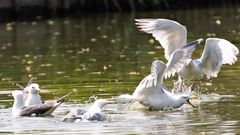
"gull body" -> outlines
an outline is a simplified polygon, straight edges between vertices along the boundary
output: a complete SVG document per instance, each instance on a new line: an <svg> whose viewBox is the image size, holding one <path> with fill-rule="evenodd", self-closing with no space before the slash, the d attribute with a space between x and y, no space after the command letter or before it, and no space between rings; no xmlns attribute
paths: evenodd
<svg viewBox="0 0 240 135"><path fill-rule="evenodd" d="M24 101L23 95L23 91L15 90L16 91L12 91L12 95L14 98L14 103L12 109L13 116L44 116L51 115L51 114L60 104L64 102L65 98L67 98L71 93L68 94L56 100L53 100L47 101L43 104L27 106L25 106Z"/></svg>
<svg viewBox="0 0 240 135"><path fill-rule="evenodd" d="M230 42L224 39L218 38L208 38L205 43L204 52L203 50L202 56L198 59L194 60L190 57L186 60L184 65L181 70L178 71L178 75L185 80L196 80L201 78L205 75L208 79L211 77L216 77L219 72L222 65L225 64L233 65L237 60L237 56L239 52L238 48ZM164 19L136 19L136 25L140 30L150 34L161 44L164 49L165 57L168 61L173 52L178 49L184 46L187 42L187 30L184 26L177 22L172 20Z"/></svg>
<svg viewBox="0 0 240 135"><path fill-rule="evenodd" d="M150 74L141 81L137 87L132 95L132 99L152 109L157 109L174 108L178 108L182 106L184 104L189 104L192 106L193 106L189 101L190 97L191 96L186 93L182 94L174 94L170 92L169 91L164 85L162 81L158 80L156 86L154 85L150 87L147 86L150 81L152 77L152 74ZM157 60L152 63L152 67L155 66L157 66L154 68L162 69L166 68L165 64L162 62L158 60ZM159 79L161 78L160 76Z"/></svg>
<svg viewBox="0 0 240 135"><path fill-rule="evenodd" d="M24 89L27 91L27 94L25 102L25 106L35 105L42 104L43 104L43 102L41 96L38 94L40 90L39 85L37 83L33 83L31 84Z"/></svg>
<svg viewBox="0 0 240 135"><path fill-rule="evenodd" d="M68 113L63 119L64 122L68 122L81 121L100 121L104 120L105 116L104 118L104 113L102 113L102 108L108 104L108 103L112 103L112 102L105 99L99 99L95 101L89 109L90 110L86 111L80 108L77 108Z"/></svg>

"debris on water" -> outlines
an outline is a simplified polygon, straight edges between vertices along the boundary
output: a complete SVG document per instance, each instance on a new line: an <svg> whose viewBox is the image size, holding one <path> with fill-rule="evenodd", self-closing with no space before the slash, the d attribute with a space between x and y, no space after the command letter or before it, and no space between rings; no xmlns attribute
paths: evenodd
<svg viewBox="0 0 240 135"><path fill-rule="evenodd" d="M37 25L37 22L33 21L31 24L34 26L35 25Z"/></svg>
<svg viewBox="0 0 240 135"><path fill-rule="evenodd" d="M45 76L47 74L45 73L38 73L39 76Z"/></svg>
<svg viewBox="0 0 240 135"><path fill-rule="evenodd" d="M97 60L93 58L89 58L89 61L94 62L98 61Z"/></svg>
<svg viewBox="0 0 240 135"><path fill-rule="evenodd" d="M91 38L90 41L92 42L96 42L98 40L95 38Z"/></svg>
<svg viewBox="0 0 240 135"><path fill-rule="evenodd" d="M31 66L26 66L25 69L27 72L33 71L32 70Z"/></svg>
<svg viewBox="0 0 240 135"><path fill-rule="evenodd" d="M116 43L116 40L115 39L111 39L111 43Z"/></svg>
<svg viewBox="0 0 240 135"><path fill-rule="evenodd" d="M13 79L11 78L2 78L2 81L11 81Z"/></svg>
<svg viewBox="0 0 240 135"><path fill-rule="evenodd" d="M150 52L146 52L151 55L156 54L154 51L148 51Z"/></svg>
<svg viewBox="0 0 240 135"><path fill-rule="evenodd" d="M90 48L81 48L81 50L76 52L79 54L88 53L90 50Z"/></svg>
<svg viewBox="0 0 240 135"><path fill-rule="evenodd" d="M28 60L26 63L30 65L34 63L32 60Z"/></svg>
<svg viewBox="0 0 240 135"><path fill-rule="evenodd" d="M140 73L135 71L132 71L127 74L131 75L140 75Z"/></svg>
<svg viewBox="0 0 240 135"><path fill-rule="evenodd" d="M206 86L212 86L212 83L211 82L207 82L206 84L205 82Z"/></svg>
<svg viewBox="0 0 240 135"><path fill-rule="evenodd" d="M162 47L158 45L158 46L153 47L156 49L162 49Z"/></svg>
<svg viewBox="0 0 240 135"><path fill-rule="evenodd" d="M152 38L147 41L151 44L154 44L155 42L156 41Z"/></svg>
<svg viewBox="0 0 240 135"><path fill-rule="evenodd" d="M58 32L54 32L53 34L54 36L58 36L62 33Z"/></svg>
<svg viewBox="0 0 240 135"><path fill-rule="evenodd" d="M63 71L57 71L56 74L61 75L66 73Z"/></svg>
<svg viewBox="0 0 240 135"><path fill-rule="evenodd" d="M216 37L216 34L214 33L207 33L207 37Z"/></svg>
<svg viewBox="0 0 240 135"><path fill-rule="evenodd" d="M13 24L11 23L6 23L5 29L8 31L11 31L13 28Z"/></svg>
<svg viewBox="0 0 240 135"><path fill-rule="evenodd" d="M109 37L106 35L102 35L102 39L103 38L105 39Z"/></svg>
<svg viewBox="0 0 240 135"><path fill-rule="evenodd" d="M67 53L73 53L75 51L73 50L67 50Z"/></svg>
<svg viewBox="0 0 240 135"><path fill-rule="evenodd" d="M108 68L105 64L103 67L104 70L107 70Z"/></svg>
<svg viewBox="0 0 240 135"><path fill-rule="evenodd" d="M54 65L50 63L45 63L47 64L41 64L40 67L52 67Z"/></svg>
<svg viewBox="0 0 240 135"><path fill-rule="evenodd" d="M121 53L120 58L126 58L126 55L122 54Z"/></svg>
<svg viewBox="0 0 240 135"><path fill-rule="evenodd" d="M214 22L218 25L221 25L221 20L217 20Z"/></svg>
<svg viewBox="0 0 240 135"><path fill-rule="evenodd" d="M52 20L47 20L47 24L50 26L54 25L55 22Z"/></svg>

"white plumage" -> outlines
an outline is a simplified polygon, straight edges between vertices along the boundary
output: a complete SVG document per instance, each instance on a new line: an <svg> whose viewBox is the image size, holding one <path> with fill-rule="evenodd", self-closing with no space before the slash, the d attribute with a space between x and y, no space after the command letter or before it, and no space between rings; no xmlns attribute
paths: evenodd
<svg viewBox="0 0 240 135"><path fill-rule="evenodd" d="M25 106L24 102L23 91L17 90L13 91L12 90L12 95L14 98L14 103L12 109L13 116L44 116L51 115L51 114L58 106L64 102L64 100L72 93L67 94L62 97L57 99L58 100L51 100L47 101L42 104L35 105Z"/></svg>
<svg viewBox="0 0 240 135"><path fill-rule="evenodd" d="M178 95L172 93L168 91L168 89L164 86L163 81L164 76L168 77L172 75L180 69L181 69L184 64L184 61L190 56L191 56L192 52L197 48L200 41L196 41L183 47L179 49L176 49L169 57L167 64L165 64L159 60L155 60L152 64L151 69L151 74L145 77L139 84L132 95L130 96L120 96L120 98L127 98L131 100L137 101L142 104L151 108L156 109L173 108L177 108L183 105L184 104L189 104L193 106L189 101L190 97L190 95L186 94L186 93Z"/></svg>
<svg viewBox="0 0 240 135"><path fill-rule="evenodd" d="M26 106L41 104L43 103L41 96L37 93L40 91L39 85L37 83L33 83L31 84L24 89L28 92L26 93L28 93L25 101L25 106Z"/></svg>
<svg viewBox="0 0 240 135"><path fill-rule="evenodd" d="M212 77L216 77L221 68L222 64L228 64L233 65L237 60L237 56L239 52L238 48L228 41L224 39L216 38L208 38L206 41L204 50L202 55L200 59L192 60L191 57L185 61L185 65L183 67L178 73L183 79L188 80L193 80L201 78L204 74L208 78ZM187 42L187 31L185 27L178 22L166 19L136 19L136 25L140 30L150 34L158 40L164 49L166 59L169 60L171 55L175 50L183 47Z"/></svg>
<svg viewBox="0 0 240 135"><path fill-rule="evenodd" d="M102 108L108 104L109 103L114 103L111 101L109 101L105 99L99 99L95 101L89 109L88 111L84 110L80 108L76 108L69 112L63 119L64 122L68 122L85 121L100 121L104 120L105 116L104 118L104 113L102 112Z"/></svg>

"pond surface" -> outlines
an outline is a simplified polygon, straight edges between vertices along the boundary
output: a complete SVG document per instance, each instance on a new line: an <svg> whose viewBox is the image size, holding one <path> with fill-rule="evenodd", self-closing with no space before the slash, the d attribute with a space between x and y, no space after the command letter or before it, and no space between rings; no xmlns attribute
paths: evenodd
<svg viewBox="0 0 240 135"><path fill-rule="evenodd" d="M150 35L138 31L134 23L134 18L167 18L175 20L186 26L188 30L188 41L192 41L199 38L215 37L225 38L240 48L240 7L226 7L219 9L204 9L173 11L164 12L164 11L131 14L125 13L108 14L86 15L78 17L59 19L42 20L40 16L35 21L20 21L0 24L0 122L0 133L35 134L57 134L61 133L82 134L199 134L240 134L240 63L239 61L233 65L224 65L221 69L218 78L214 78L210 80L202 80L199 90L202 94L211 95L229 95L217 100L208 99L202 103L195 109L187 107L172 111L158 111L132 110L128 109L128 105L116 103L116 104L107 105L104 109L107 115L107 119L102 122L66 123L60 121L71 108L78 107L88 107L91 102L96 98L113 98L122 94L131 94L142 78L150 73L150 68L151 62L155 59L166 61L163 55L163 50L158 42L154 41ZM34 77L34 81L40 84L42 91L41 95L46 100L57 98L71 91L74 92L64 104L57 108L52 117L35 117L13 118L11 112L11 108L13 101L12 96L5 93L18 88L12 84L17 83L25 86L31 76ZM173 86L173 81L178 78L176 77L163 81L170 90ZM194 52L194 58L200 57L204 46L201 46L198 50Z"/></svg>

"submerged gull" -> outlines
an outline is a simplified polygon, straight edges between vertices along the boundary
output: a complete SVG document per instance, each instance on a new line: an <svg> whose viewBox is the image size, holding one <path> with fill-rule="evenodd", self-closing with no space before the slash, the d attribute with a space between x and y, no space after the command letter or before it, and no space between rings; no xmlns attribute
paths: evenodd
<svg viewBox="0 0 240 135"><path fill-rule="evenodd" d="M216 77L220 70L222 64L228 64L233 65L237 60L237 56L239 52L238 48L228 41L224 39L216 38L208 38L205 43L205 47L202 55L199 59L193 60L190 58L185 61L185 64L181 70L179 70L178 75L185 80L193 80L200 79L204 74L208 79L211 77ZM169 60L171 55L175 50L180 48L184 46L187 42L187 29L182 25L175 21L170 20L166 19L136 19L136 25L140 30L150 34L161 44L164 49L166 59Z"/></svg>
<svg viewBox="0 0 240 135"><path fill-rule="evenodd" d="M190 97L189 93L178 94L174 94L168 91L168 89L164 86L163 81L164 76L170 77L172 75L180 69L181 69L184 64L184 61L190 56L191 56L193 51L198 47L201 40L198 40L194 42L187 45L182 48L175 50L171 55L168 60L167 64L165 64L161 61L160 60L156 60L152 62L151 70L151 74L145 77L139 84L132 95L121 97L120 95L120 98L124 98L126 97L131 100L137 101L142 104L152 109L178 108L184 104L188 104L194 107L189 101Z"/></svg>
<svg viewBox="0 0 240 135"><path fill-rule="evenodd" d="M25 102L25 106L35 105L39 104L43 104L44 103L40 95L38 94L40 90L39 85L37 83L33 83L31 84L24 89L27 91L27 94Z"/></svg>
<svg viewBox="0 0 240 135"><path fill-rule="evenodd" d="M25 106L23 96L23 91L15 90L16 91L12 91L12 95L14 98L14 102L12 110L13 115L16 116L44 116L51 115L51 114L60 104L64 102L64 101L71 93L68 94L63 96L64 97L59 98L56 100L51 100L44 102L44 104L37 105Z"/></svg>
<svg viewBox="0 0 240 135"><path fill-rule="evenodd" d="M109 101L105 99L99 99L95 101L88 111L82 110L84 109L77 108L68 113L63 119L64 122L68 122L81 121L100 121L104 120L104 114L102 112L102 108L108 104L108 103L112 103L112 101Z"/></svg>

